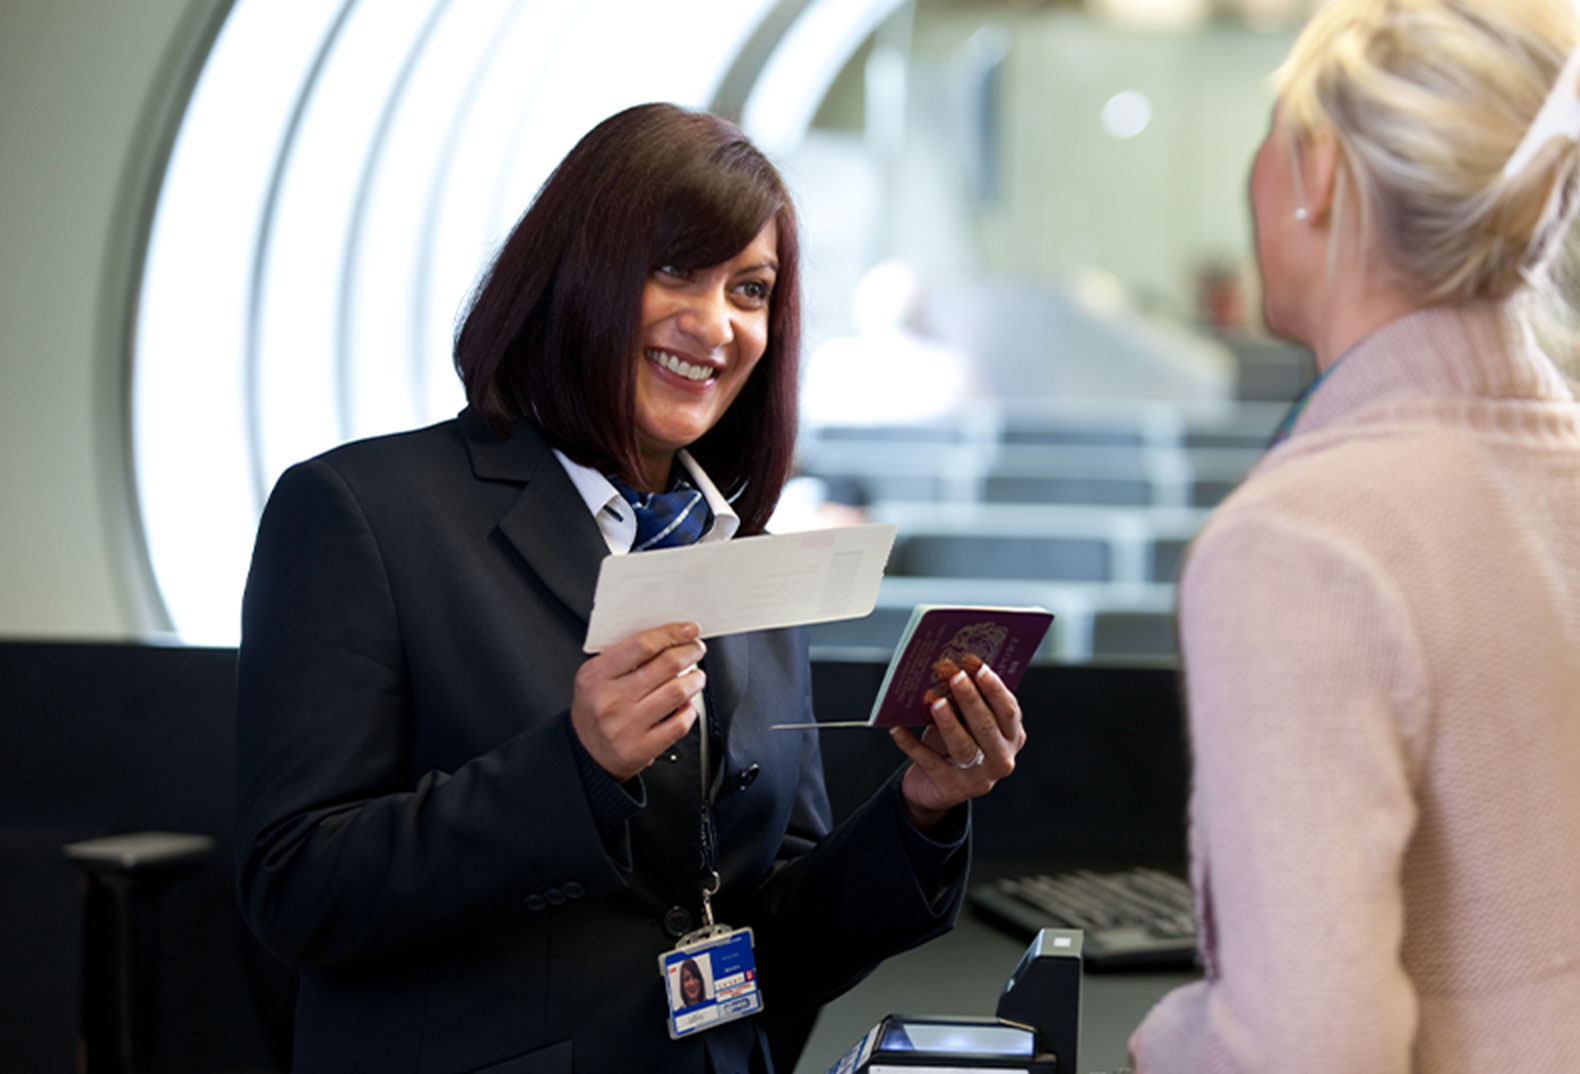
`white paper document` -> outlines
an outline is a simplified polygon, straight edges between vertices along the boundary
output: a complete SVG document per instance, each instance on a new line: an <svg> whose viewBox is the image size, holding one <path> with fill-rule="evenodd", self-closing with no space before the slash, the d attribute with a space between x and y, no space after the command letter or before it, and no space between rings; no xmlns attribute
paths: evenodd
<svg viewBox="0 0 1580 1074"><path fill-rule="evenodd" d="M696 621L705 637L866 616L873 610L896 532L896 525L868 524L737 539L609 557L602 561L584 650L597 653L641 630L673 622Z"/></svg>

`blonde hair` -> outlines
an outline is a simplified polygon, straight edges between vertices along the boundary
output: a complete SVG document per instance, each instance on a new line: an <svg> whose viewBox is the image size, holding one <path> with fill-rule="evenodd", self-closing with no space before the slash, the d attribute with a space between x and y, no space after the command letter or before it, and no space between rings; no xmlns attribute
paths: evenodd
<svg viewBox="0 0 1580 1074"><path fill-rule="evenodd" d="M1506 179L1502 171L1551 91L1568 54L1580 39L1580 20L1572 0L1330 0L1308 23L1274 80L1275 93L1297 139L1330 129L1342 153L1333 213L1346 213L1352 186L1365 236L1375 231L1401 283L1427 304L1507 298L1562 261L1561 222L1574 214L1580 149L1568 139L1550 141L1527 167Z"/></svg>

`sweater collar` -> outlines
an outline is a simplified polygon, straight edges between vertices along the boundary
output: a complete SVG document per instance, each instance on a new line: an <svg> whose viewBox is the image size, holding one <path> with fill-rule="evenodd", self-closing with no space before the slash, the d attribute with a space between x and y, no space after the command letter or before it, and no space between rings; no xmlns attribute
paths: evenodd
<svg viewBox="0 0 1580 1074"><path fill-rule="evenodd" d="M1506 303L1482 303L1417 311L1391 322L1357 343L1314 393L1292 430L1295 437L1361 418L1377 409L1390 409L1403 402L1430 399L1514 399L1544 402L1573 402L1574 396L1557 369L1534 344L1523 319Z"/></svg>

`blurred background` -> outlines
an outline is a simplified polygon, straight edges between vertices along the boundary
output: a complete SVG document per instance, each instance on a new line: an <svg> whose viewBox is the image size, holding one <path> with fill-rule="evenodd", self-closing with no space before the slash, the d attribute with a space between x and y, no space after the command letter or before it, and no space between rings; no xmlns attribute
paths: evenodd
<svg viewBox="0 0 1580 1074"><path fill-rule="evenodd" d="M817 643L882 650L916 600L1041 603L1059 613L1044 659L1170 659L1173 580L1181 550L1208 510L1253 463L1308 372L1306 356L1261 334L1244 179L1271 106L1267 77L1286 51L1310 0L581 0L139 0L8 0L0 6L0 557L0 636L51 639L141 639L230 646L256 516L285 465L344 440L448 418L464 403L448 354L456 314L482 266L557 159L597 120L636 101L668 99L735 117L782 167L799 203L808 258L802 470L775 523L781 529L865 518L896 522L902 534L874 617L817 629Z"/></svg>

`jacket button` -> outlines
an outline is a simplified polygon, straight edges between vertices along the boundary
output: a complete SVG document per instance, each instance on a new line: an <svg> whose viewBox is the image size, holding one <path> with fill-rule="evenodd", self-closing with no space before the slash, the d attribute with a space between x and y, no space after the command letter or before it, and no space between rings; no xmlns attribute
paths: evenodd
<svg viewBox="0 0 1580 1074"><path fill-rule="evenodd" d="M734 790L739 791L744 791L755 781L759 774L759 765L754 763L744 770L738 773L734 780Z"/></svg>
<svg viewBox="0 0 1580 1074"><path fill-rule="evenodd" d="M585 893L585 887L578 882L574 881L568 881L561 889L566 897L573 900L581 898Z"/></svg>
<svg viewBox="0 0 1580 1074"><path fill-rule="evenodd" d="M680 906L673 906L666 913L663 920L663 926L665 931L670 937L678 939L691 929L691 916L688 910Z"/></svg>
<svg viewBox="0 0 1580 1074"><path fill-rule="evenodd" d="M548 904L546 899L541 895L537 894L533 894L526 897L523 901L524 905L530 910L536 911L540 911L546 908Z"/></svg>
<svg viewBox="0 0 1580 1074"><path fill-rule="evenodd" d="M559 888L551 888L544 892L544 896L549 905L556 906L562 905L566 900L565 894Z"/></svg>

